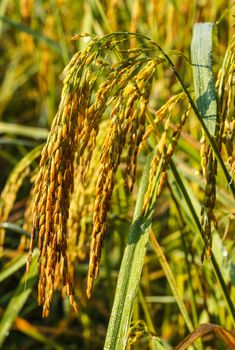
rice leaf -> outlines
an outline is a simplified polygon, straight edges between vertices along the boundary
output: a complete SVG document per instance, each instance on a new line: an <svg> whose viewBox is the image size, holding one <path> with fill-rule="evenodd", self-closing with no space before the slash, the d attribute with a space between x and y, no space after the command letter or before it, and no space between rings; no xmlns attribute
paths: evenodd
<svg viewBox="0 0 235 350"><path fill-rule="evenodd" d="M153 208L156 200L156 189L160 176L161 165L155 177L155 184L150 201L151 203L150 208L144 216L142 213L142 209L146 192L148 187L150 166L153 154L150 154L145 166L140 185L136 203L133 221L128 237L127 245L124 252L119 274L114 302L108 328L104 348L105 350L109 350L113 349L118 350L125 349L127 338L127 334L132 315L134 299L137 293L143 265L144 257L146 253L147 246L149 239L149 231L152 221Z"/></svg>
<svg viewBox="0 0 235 350"><path fill-rule="evenodd" d="M213 28L213 23L196 23L193 28L193 35L191 45L191 56L192 62L193 76L195 91L195 95L196 103L202 118L205 124L211 135L215 134L217 118L217 98L215 88L214 79L214 75L212 69Z"/></svg>
<svg viewBox="0 0 235 350"><path fill-rule="evenodd" d="M47 130L43 128L39 128L23 125L16 124L12 123L0 122L0 133L5 133L10 134L23 136L27 137L31 137L35 139L46 139L48 135L48 131Z"/></svg>
<svg viewBox="0 0 235 350"><path fill-rule="evenodd" d="M24 254L23 256L17 257L12 260L2 268L2 270L0 274L0 282L1 282L10 276L17 271L23 266L26 264L27 260L27 254Z"/></svg>
<svg viewBox="0 0 235 350"><path fill-rule="evenodd" d="M0 348L6 339L8 335L12 325L16 318L19 314L23 306L27 300L37 280L36 276L37 274L37 253L36 250L34 255L30 271L27 275L26 271L21 279L17 288L6 309L0 322Z"/></svg>
<svg viewBox="0 0 235 350"><path fill-rule="evenodd" d="M49 46L54 50L60 53L61 51L60 45L57 44L53 39L49 38L42 34L34 30L22 23L14 21L11 19L5 16L0 16L0 21L2 21L6 23L10 26L20 31L30 34L33 38L42 42L43 42Z"/></svg>

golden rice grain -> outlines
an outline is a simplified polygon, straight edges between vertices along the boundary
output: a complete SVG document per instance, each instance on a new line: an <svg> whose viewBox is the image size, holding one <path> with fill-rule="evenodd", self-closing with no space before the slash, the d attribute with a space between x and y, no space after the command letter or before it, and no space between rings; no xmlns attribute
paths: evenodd
<svg viewBox="0 0 235 350"><path fill-rule="evenodd" d="M35 198L33 209L34 214L29 261L30 262L35 239L37 237L39 252L39 269L38 302L43 305L43 318L49 314L54 288L60 288L63 295L67 294L72 306L77 310L73 284L75 259L86 256L87 247L90 242L90 257L87 284L87 297L91 296L94 280L98 275L103 243L108 229L107 222L115 180L115 174L125 153L125 182L131 192L135 181L137 157L145 133L146 115L153 75L157 66L163 60L158 58L141 58L142 50L123 52L125 58L116 64L111 65L106 58L107 50L112 50L129 36L116 34L104 38L91 37L86 48L74 55L64 71L64 81L59 108L52 123L51 130L41 155L39 174L35 182L34 192ZM177 133L167 134L167 117L164 131L161 137L158 151L154 162L155 166L161 158L164 164L159 191L165 180L166 166L174 150L181 125L176 127ZM106 109L111 112L103 145L97 145L99 138L101 120ZM178 97L159 113L159 120L171 112L172 105L182 97ZM98 82L104 66L108 73L106 81L102 83ZM91 236L87 232L91 225L85 217L92 219L92 231ZM93 91L97 83L99 89ZM98 171L96 161L99 157ZM150 176L157 170L153 168ZM98 147L98 153L93 156Z"/></svg>

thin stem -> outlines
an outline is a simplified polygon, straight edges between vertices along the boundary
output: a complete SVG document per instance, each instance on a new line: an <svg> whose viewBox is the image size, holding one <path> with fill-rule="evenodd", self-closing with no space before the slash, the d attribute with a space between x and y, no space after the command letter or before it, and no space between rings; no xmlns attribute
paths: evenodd
<svg viewBox="0 0 235 350"><path fill-rule="evenodd" d="M173 161L172 159L170 162L170 168L173 175L188 207L191 214L191 216L201 236L202 229L201 226L200 221L193 206L189 196L186 190L182 180L177 170ZM211 261L215 275L221 288L223 295L227 305L229 312L234 323L235 325L235 308L233 303L228 292L226 285L220 270L213 253L212 252Z"/></svg>
<svg viewBox="0 0 235 350"><path fill-rule="evenodd" d="M173 274L164 254L161 247L158 242L152 229L150 231L150 237L154 250L157 255L160 264L165 274L173 294L175 297L177 303L186 325L189 331L192 332L194 328L182 299L178 291L175 279L174 278Z"/></svg>
<svg viewBox="0 0 235 350"><path fill-rule="evenodd" d="M106 350L124 350L127 342L127 334L133 311L133 305L134 299L137 293L147 246L149 238L149 230L151 223L151 217L152 213L145 216L142 215L142 209L145 195L148 186L150 166L153 154L151 154L146 162L139 189L134 215L133 222L128 237L128 241L124 253L119 273L114 302L109 323L104 348Z"/></svg>

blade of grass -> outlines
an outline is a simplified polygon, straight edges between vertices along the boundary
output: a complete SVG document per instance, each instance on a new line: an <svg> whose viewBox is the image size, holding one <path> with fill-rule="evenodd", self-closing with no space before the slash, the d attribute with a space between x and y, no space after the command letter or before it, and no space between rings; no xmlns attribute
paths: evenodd
<svg viewBox="0 0 235 350"><path fill-rule="evenodd" d="M0 4L0 15L1 17L4 16L6 9L8 0L2 0ZM3 23L1 22L0 22L0 38L2 34Z"/></svg>
<svg viewBox="0 0 235 350"><path fill-rule="evenodd" d="M14 21L9 18L5 16L0 16L0 21L2 21L8 24L9 26L14 28L18 30L29 34L35 39L39 41L43 42L53 49L55 51L59 53L61 53L61 49L60 45L52 39L45 36L45 35L34 30L22 23Z"/></svg>
<svg viewBox="0 0 235 350"><path fill-rule="evenodd" d="M216 128L216 124L218 120L217 103L217 98L215 88L214 79L214 75L212 69L212 53L213 43L212 39L213 29L213 23L196 23L193 28L193 35L191 45L191 53L193 76L196 103L200 113L201 117L204 121L205 125L212 136L215 135Z"/></svg>
<svg viewBox="0 0 235 350"><path fill-rule="evenodd" d="M175 191L175 197L178 198L178 202L182 207L182 201L187 207L188 214L192 221L194 226L199 234L201 235L202 229L201 231L200 216L200 212L198 208L197 213L193 204L192 204L195 200L190 197L181 178L173 161L171 159L170 164L170 169L173 176L176 182L177 186L177 191ZM228 310L235 326L235 309L234 304L231 299L228 290L221 272L216 260L212 253L211 261L215 275L222 291L222 293L226 302ZM180 193L180 198L179 196Z"/></svg>
<svg viewBox="0 0 235 350"><path fill-rule="evenodd" d="M31 266L30 271L27 275L26 271L21 279L17 288L6 309L0 322L0 348L8 335L12 325L29 296L37 280L36 275L37 277L37 251L35 251Z"/></svg>
<svg viewBox="0 0 235 350"><path fill-rule="evenodd" d="M31 148L35 147L35 142L30 141L23 139L16 139L8 137L3 137L1 138L0 139L0 145L5 145L3 146L10 145L19 146L23 146Z"/></svg>
<svg viewBox="0 0 235 350"><path fill-rule="evenodd" d="M137 293L143 265L144 258L149 238L149 229L151 225L151 220L153 212L153 205L156 197L155 190L152 196L152 201L149 213L144 216L142 214L142 209L144 198L147 188L151 161L153 154L151 154L147 160L141 180L132 224L128 237L127 245L124 252L119 274L113 306L109 322L104 348L106 350L121 350L125 349L128 330L132 315L134 299ZM156 176L156 184L159 179L159 170Z"/></svg>
<svg viewBox="0 0 235 350"><path fill-rule="evenodd" d="M43 335L41 332L39 332L37 328L24 319L22 318L17 317L15 321L15 325L18 330L25 334L33 339L34 339L41 343L46 345L51 349L60 350L62 350L65 349L53 340L48 337Z"/></svg>
<svg viewBox="0 0 235 350"><path fill-rule="evenodd" d="M1 282L13 274L26 264L28 256L29 255L25 254L23 256L17 257L13 259L3 267L1 272L0 275L0 282Z"/></svg>
<svg viewBox="0 0 235 350"><path fill-rule="evenodd" d="M0 85L0 116L1 116L9 104L12 99L15 92L21 87L25 84L37 73L39 68L38 64L33 61L32 57L30 57L26 60L24 60L20 52L16 52L15 56L13 56L7 67L3 80Z"/></svg>
<svg viewBox="0 0 235 350"><path fill-rule="evenodd" d="M31 137L35 139L46 139L48 135L48 130L41 128L33 127L22 125L12 123L0 122L0 133L4 133L18 135L27 137Z"/></svg>
<svg viewBox="0 0 235 350"><path fill-rule="evenodd" d="M145 317L148 328L150 331L156 334L156 332L149 309L146 302L145 298L141 289L140 287L138 290L138 298L142 307Z"/></svg>
<svg viewBox="0 0 235 350"><path fill-rule="evenodd" d="M110 27L108 19L103 8L102 3L98 0L91 0L91 6L94 10L98 14L100 15L103 21L103 23L106 28L108 32L112 32L111 28Z"/></svg>
<svg viewBox="0 0 235 350"><path fill-rule="evenodd" d="M173 348L170 346L164 341L158 337L153 336L151 339L152 350L170 350Z"/></svg>
<svg viewBox="0 0 235 350"><path fill-rule="evenodd" d="M150 236L151 242L161 265L163 269L169 284L173 294L175 298L182 315L189 331L192 332L194 328L187 311L181 296L178 291L176 282L174 278L173 274L164 254L151 228L150 231Z"/></svg>
<svg viewBox="0 0 235 350"><path fill-rule="evenodd" d="M59 9L55 0L50 0L51 6L53 10L54 17L56 22L56 28L58 33L59 41L60 39L61 53L65 66L68 63L69 59L69 51L67 46L64 32L63 27L63 23L60 14Z"/></svg>

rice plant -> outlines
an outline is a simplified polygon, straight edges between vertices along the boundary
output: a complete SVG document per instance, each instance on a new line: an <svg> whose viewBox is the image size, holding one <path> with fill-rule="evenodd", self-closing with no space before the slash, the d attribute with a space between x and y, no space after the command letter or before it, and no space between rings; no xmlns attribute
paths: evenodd
<svg viewBox="0 0 235 350"><path fill-rule="evenodd" d="M21 1L19 9L4 2L0 7L2 30L15 30L15 41L25 45L12 59L1 82L0 112L1 116L0 129L3 134L0 152L7 173L1 179L2 188L0 205L1 299L0 344L8 349L19 347L36 346L55 349L169 349L175 346L180 350L193 346L197 349L233 349L235 345L234 326L235 321L234 256L233 232L234 228L234 39L231 15L234 8L233 1L228 8L223 0L215 9L202 5L149 1L148 6L139 2L121 4L92 1L86 4L50 1L50 6ZM8 103L21 86L27 92L29 111L18 120L6 115L15 115L15 106ZM71 23L63 22L63 13L71 15L73 11L84 14L85 18L78 35L74 17ZM38 119L28 126L15 125L20 122L28 123L33 114L32 103L37 103ZM187 34L185 41L182 26L184 12L190 14L192 25L183 23ZM43 33L38 30L37 14L45 13ZM163 17L172 25L171 30L161 22ZM179 29L179 37L174 35L174 28ZM153 23L158 23L158 30L153 30ZM193 24L206 19L209 23Z"/></svg>

